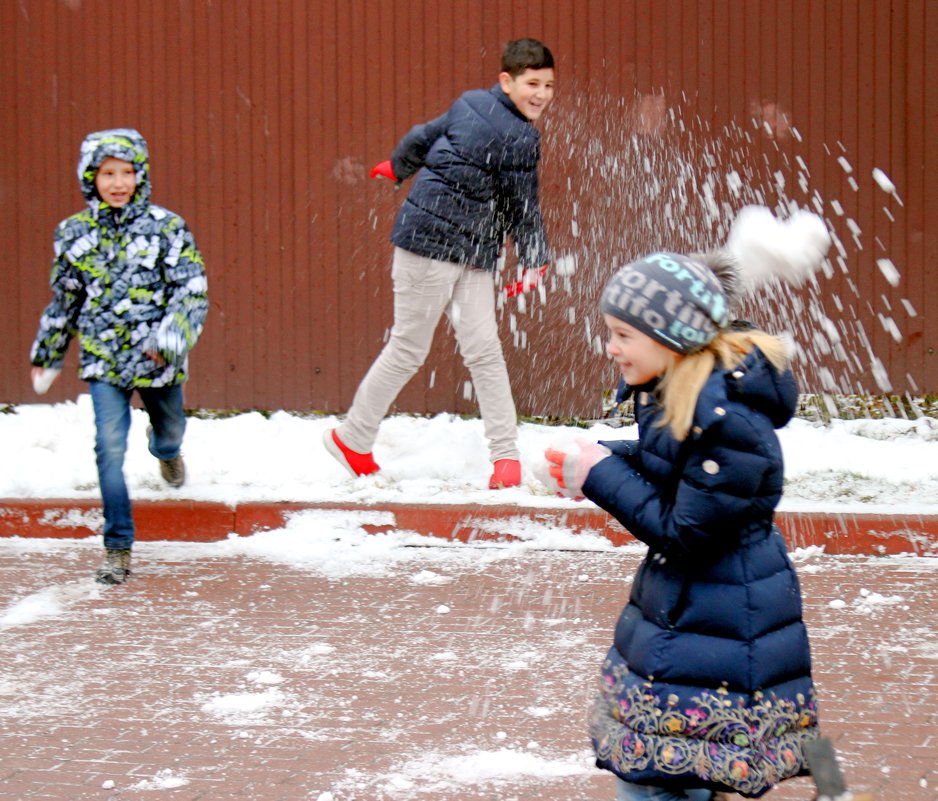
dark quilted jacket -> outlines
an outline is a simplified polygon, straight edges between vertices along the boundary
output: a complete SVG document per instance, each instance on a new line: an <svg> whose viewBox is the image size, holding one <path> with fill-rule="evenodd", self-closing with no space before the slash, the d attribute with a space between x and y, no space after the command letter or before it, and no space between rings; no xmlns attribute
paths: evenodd
<svg viewBox="0 0 938 801"><path fill-rule="evenodd" d="M591 469L583 493L611 514L650 548L633 581L629 600L616 625L614 643L602 667L601 690L591 717L591 733L599 765L632 782L679 788L708 787L757 798L779 781L806 771L802 745L818 733L807 631L803 623L799 582L773 518L783 487L783 458L775 431L791 418L798 396L791 372L778 373L756 349L735 370L716 369L702 389L688 440L677 442L669 428L654 425L661 411L650 387L636 388L635 404L639 441L607 443L615 453Z"/></svg>
<svg viewBox="0 0 938 801"><path fill-rule="evenodd" d="M507 237L511 238L520 262L526 267L541 267L549 257L540 209L537 167L540 154L539 133L497 85L490 90L475 90L464 93L443 116L411 129L399 143L391 158L394 175L401 181L419 172L396 219L391 238L395 245L422 256L490 270L496 269L499 253Z"/></svg>

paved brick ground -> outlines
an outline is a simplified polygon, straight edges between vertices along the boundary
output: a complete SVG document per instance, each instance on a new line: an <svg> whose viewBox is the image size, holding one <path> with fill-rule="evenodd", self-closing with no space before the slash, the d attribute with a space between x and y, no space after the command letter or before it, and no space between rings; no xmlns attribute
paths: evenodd
<svg viewBox="0 0 938 801"><path fill-rule="evenodd" d="M386 574L334 578L257 559L213 557L205 545L138 543L135 576L122 588L100 589L88 578L99 560L98 547L88 542L2 539L0 543L0 799L122 799L322 801L427 800L576 801L612 799L612 778L591 768L583 720L596 672L640 554L634 547L609 552L513 551L476 547L413 549ZM872 790L881 801L936 801L938 793L938 559L814 556L800 564L827 734L835 740L854 790ZM814 796L809 781L796 779L766 796L772 801L806 801ZM523 776L527 764L553 776ZM59 613L31 620L30 608ZM513 770L498 774L508 750Z"/></svg>

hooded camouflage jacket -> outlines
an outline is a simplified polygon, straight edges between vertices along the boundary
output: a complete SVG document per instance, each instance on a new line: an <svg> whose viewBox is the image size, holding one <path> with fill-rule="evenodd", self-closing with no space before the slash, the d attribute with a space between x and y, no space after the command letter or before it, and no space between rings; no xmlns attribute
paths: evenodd
<svg viewBox="0 0 938 801"><path fill-rule="evenodd" d="M51 286L54 297L43 313L31 352L32 365L60 368L73 335L78 334L80 345L80 376L86 380L99 380L123 388L170 386L187 380L188 354L200 335L208 309L207 290L203 259L182 217L149 201L151 192L147 146L142 136L133 129L116 129L89 134L81 146L77 177L88 208L62 221L55 230ZM99 198L94 181L101 163L110 156L132 163L136 169L136 192L124 208L111 208ZM160 354L162 365L148 354Z"/></svg>

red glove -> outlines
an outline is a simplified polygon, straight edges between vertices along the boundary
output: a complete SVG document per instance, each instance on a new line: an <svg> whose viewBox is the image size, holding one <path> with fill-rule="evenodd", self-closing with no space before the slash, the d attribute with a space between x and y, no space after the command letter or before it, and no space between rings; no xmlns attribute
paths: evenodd
<svg viewBox="0 0 938 801"><path fill-rule="evenodd" d="M369 174L370 178L385 177L397 183L398 179L394 174L391 161L387 160L376 164L371 170Z"/></svg>
<svg viewBox="0 0 938 801"><path fill-rule="evenodd" d="M546 449L545 456L547 463L547 486L562 495L576 499L583 499L582 486L594 465L611 455L610 449L595 442L591 442L583 437L578 437L573 445L569 444Z"/></svg>
<svg viewBox="0 0 938 801"><path fill-rule="evenodd" d="M523 273L521 280L507 285L505 289L506 298L510 298L526 292L540 284L548 268L547 263L541 267L536 269L532 268L526 268Z"/></svg>

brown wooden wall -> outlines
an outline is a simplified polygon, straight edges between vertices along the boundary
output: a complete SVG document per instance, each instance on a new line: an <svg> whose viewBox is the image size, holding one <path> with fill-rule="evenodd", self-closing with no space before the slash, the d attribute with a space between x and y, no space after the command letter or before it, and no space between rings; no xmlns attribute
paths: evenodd
<svg viewBox="0 0 938 801"><path fill-rule="evenodd" d="M79 143L88 131L117 126L137 127L150 142L154 200L186 217L207 260L212 301L205 335L193 354L189 407L346 410L359 380L383 344L391 319L388 233L403 192L366 176L411 125L438 115L461 91L494 83L503 42L524 35L544 39L558 58L558 98L544 119L543 203L555 248L579 259L575 276L552 278L545 300L503 310L503 335L520 412L542 414L597 414L600 391L615 380L603 357L596 294L614 264L653 248L693 249L718 244L734 211L747 202L794 204L821 212L842 244L815 288L772 295L744 310L768 326L792 328L805 352L798 364L806 389L877 390L876 358L894 391L938 392L938 246L936 230L938 59L927 44L938 40L938 4L924 0L130 0L0 0L0 103L0 227L5 257L0 265L0 402L32 402L27 353L46 301L53 226L83 205L74 173ZM428 363L400 396L398 409L414 411L474 411L453 338L441 331ZM70 371L47 398L60 401L85 390ZM898 197L889 196L871 177L876 167L892 178ZM876 262L889 258L902 276L894 287Z"/></svg>

